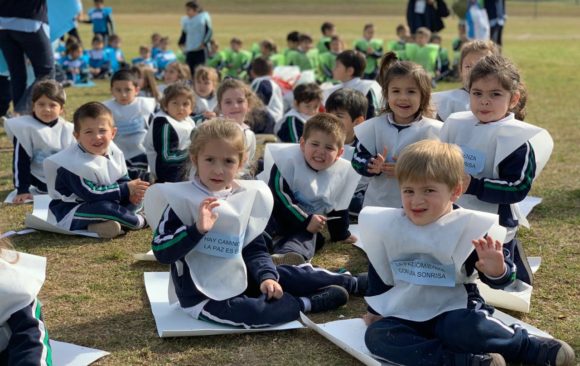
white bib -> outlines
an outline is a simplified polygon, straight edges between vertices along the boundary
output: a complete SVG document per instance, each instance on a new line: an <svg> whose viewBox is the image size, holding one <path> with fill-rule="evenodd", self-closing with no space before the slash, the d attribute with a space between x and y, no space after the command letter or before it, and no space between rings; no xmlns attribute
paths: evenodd
<svg viewBox="0 0 580 366"><path fill-rule="evenodd" d="M468 92L462 88L456 89L432 93L432 101L434 105L438 116L444 121L453 113L466 111L470 111L470 97Z"/></svg>
<svg viewBox="0 0 580 366"><path fill-rule="evenodd" d="M465 169L468 173L476 178L499 178L498 165L508 156L527 141L533 146L536 161L536 170L535 179L539 176L550 157L553 147L553 140L546 130L515 119L511 113L503 119L496 122L481 124L471 111L452 114L447 120L441 132L441 141L458 144L463 149ZM473 195L462 195L456 203L461 206L470 209L493 213L498 213L498 204L483 202ZM522 225L528 225L526 218L521 214L517 205L511 205L515 216Z"/></svg>
<svg viewBox="0 0 580 366"><path fill-rule="evenodd" d="M37 296L45 280L46 258L24 253L16 252L8 250L3 250L0 256L0 325L4 324L10 317L15 312L29 305ZM15 263L9 263L12 259L16 258L18 254L18 261Z"/></svg>
<svg viewBox="0 0 580 366"><path fill-rule="evenodd" d="M93 154L83 151L78 143L70 146L66 149L46 159L44 163L44 169L47 179L47 184L48 192L52 199L59 199L64 201L75 202L77 197L74 194L70 197L63 197L55 188L55 184L57 176L57 170L61 167L69 171L78 176L100 185L109 185L113 184L123 177L127 175L127 169L123 153L111 142L107 153L108 157Z"/></svg>
<svg viewBox="0 0 580 366"><path fill-rule="evenodd" d="M6 133L12 142L15 136L19 142L31 159L31 174L41 181L46 183L45 174L43 168L43 163L46 158L55 154L74 143L73 131L74 127L72 123L68 122L59 117L57 124L52 127L44 124L31 116L23 116L15 118L9 119L4 124Z"/></svg>
<svg viewBox="0 0 580 366"><path fill-rule="evenodd" d="M467 307L467 293L463 284L475 282L476 273L468 278L462 265L474 249L471 240L481 238L494 227L494 239L502 240L506 230L498 226L498 216L464 209L457 209L428 225L418 226L412 223L405 215L403 209L367 207L360 212L359 219L361 242L369 260L384 283L394 287L380 295L365 297L368 304L382 316L389 316L416 321L426 321L444 312Z"/></svg>
<svg viewBox="0 0 580 366"><path fill-rule="evenodd" d="M308 166L299 144L291 144L271 143L266 145L264 160L264 171L257 177L267 183L270 177L271 168L275 164L278 168L282 176L288 184L301 208L309 214L325 214L334 210L344 210L348 207L359 181L360 177L352 167L349 161L339 158L330 168L317 172Z"/></svg>
<svg viewBox="0 0 580 366"><path fill-rule="evenodd" d="M185 258L190 270L190 275L197 288L209 298L219 301L228 299L243 293L247 286L247 273L241 250L264 231L273 208L273 197L267 185L258 181L235 181L232 194L223 199L219 199L220 206L214 209L219 216L211 231L207 233L194 250L190 251ZM191 182L155 184L147 190L144 203L147 219L154 233L167 205L171 207L184 224L190 226L197 221L199 204L210 195ZM175 296L170 289L170 300L175 302Z"/></svg>
<svg viewBox="0 0 580 366"><path fill-rule="evenodd" d="M355 134L360 143L373 155L383 154L383 147L387 148L386 162L394 162L393 157L398 156L403 148L415 142L427 139L439 139L439 133L443 123L434 119L424 118L410 124L410 126L399 131L396 127L392 125L392 118L390 114L386 114L368 120L354 128ZM382 174L371 178L369 183L363 206L372 206L391 207L398 208L402 206L401 195L398 183L395 177L390 178Z"/></svg>
<svg viewBox="0 0 580 366"><path fill-rule="evenodd" d="M305 125L306 121L311 117L300 113L293 108L284 115L281 119L276 122L274 129L274 133L278 133L281 128L289 128L287 127L282 127L283 123L287 120L288 117L294 117ZM296 135L296 131L294 131L294 135Z"/></svg>
<svg viewBox="0 0 580 366"><path fill-rule="evenodd" d="M323 104L326 104L326 101L331 94L337 90L345 88L356 90L361 92L366 98L368 93L372 90L372 91L375 96L376 105L374 107L377 112L381 109L384 103L383 101L382 88L376 81L372 80L368 80L362 79L358 77L348 81L332 87L323 91Z"/></svg>
<svg viewBox="0 0 580 366"><path fill-rule="evenodd" d="M156 102L154 98L137 97L130 105L122 105L118 103L113 99L104 102L103 104L109 108L112 112L117 130L114 141L124 154L126 159L130 159L138 155L145 153L145 148L143 144L147 131L147 126L149 118L154 112L156 106Z"/></svg>
<svg viewBox="0 0 580 366"><path fill-rule="evenodd" d="M252 90L255 92L258 85L264 80L271 84L272 90L272 95L266 107L274 119L278 126L278 121L282 120L284 113L284 107L282 90L276 82L274 82L270 76L262 76L264 77L259 77L253 80L251 86Z"/></svg>
<svg viewBox="0 0 580 366"><path fill-rule="evenodd" d="M210 98L206 98L195 95L195 109L194 114L201 114L207 111L213 111L216 109L217 105L217 97L215 92L214 95Z"/></svg>

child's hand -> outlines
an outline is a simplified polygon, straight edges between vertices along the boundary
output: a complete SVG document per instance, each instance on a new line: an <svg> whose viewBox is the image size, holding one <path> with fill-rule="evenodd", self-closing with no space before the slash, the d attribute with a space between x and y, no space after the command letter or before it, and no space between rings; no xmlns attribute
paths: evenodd
<svg viewBox="0 0 580 366"><path fill-rule="evenodd" d="M202 234L206 233L212 229L218 217L218 213L217 213L212 210L220 205L217 198L213 197L209 197L202 201L199 207L198 219L196 223L196 227L198 231Z"/></svg>
<svg viewBox="0 0 580 366"><path fill-rule="evenodd" d="M130 196L129 201L134 204L140 204L144 197L146 190L149 186L149 183L138 178L127 183L129 190Z"/></svg>
<svg viewBox="0 0 580 366"><path fill-rule="evenodd" d="M502 243L497 240L494 241L492 237L488 236L477 240L471 240L475 248L479 259L475 265L477 269L485 274L485 275L496 278L502 276L506 270L503 253Z"/></svg>
<svg viewBox="0 0 580 366"><path fill-rule="evenodd" d="M210 119L214 118L218 115L215 112L211 111L206 111L201 114L205 117L203 118Z"/></svg>
<svg viewBox="0 0 580 366"><path fill-rule="evenodd" d="M375 322L382 319L383 318L382 316L373 314L369 312L368 311L365 315L364 313L363 319L366 325L369 326Z"/></svg>
<svg viewBox="0 0 580 366"><path fill-rule="evenodd" d="M15 196L12 202L15 204L20 204L24 203L28 200L33 200L33 195L29 193L23 193Z"/></svg>
<svg viewBox="0 0 580 366"><path fill-rule="evenodd" d="M314 234L315 233L322 231L326 224L326 222L327 218L324 216L316 214L314 214L311 219L306 229L309 232Z"/></svg>
<svg viewBox="0 0 580 366"><path fill-rule="evenodd" d="M387 154L387 150L385 146L382 153L384 154L378 154L373 158L371 158L367 170L370 173L377 174L381 174L383 171L384 162L385 162Z"/></svg>
<svg viewBox="0 0 580 366"><path fill-rule="evenodd" d="M283 296L283 292L282 288L279 283L274 280L270 279L268 279L263 281L260 285L260 291L264 294L265 294L267 299L269 300L273 298L278 299L279 299Z"/></svg>
<svg viewBox="0 0 580 366"><path fill-rule="evenodd" d="M382 172L386 174L387 177L395 177L395 167L396 163L383 163L382 170ZM396 157L394 157L393 158L396 162Z"/></svg>
<svg viewBox="0 0 580 366"><path fill-rule="evenodd" d="M468 174L464 172L463 174L462 181L462 194L465 194L469 186L471 180L471 176Z"/></svg>
<svg viewBox="0 0 580 366"><path fill-rule="evenodd" d="M351 235L342 242L344 242L348 244L355 244L358 240L357 236Z"/></svg>

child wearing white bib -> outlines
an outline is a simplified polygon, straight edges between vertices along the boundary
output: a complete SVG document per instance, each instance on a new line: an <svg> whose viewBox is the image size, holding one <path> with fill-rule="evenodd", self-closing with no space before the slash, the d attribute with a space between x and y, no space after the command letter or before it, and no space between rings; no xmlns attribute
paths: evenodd
<svg viewBox="0 0 580 366"><path fill-rule="evenodd" d="M199 124L206 120L208 120L216 117L215 109L217 108L217 87L219 84L219 79L217 71L214 68L198 65L195 70L193 78L193 88L196 98L195 105L195 109L192 117L197 124Z"/></svg>
<svg viewBox="0 0 580 366"><path fill-rule="evenodd" d="M195 106L195 102L192 89L184 83L178 82L167 87L161 101L161 110L155 115L147 132L144 143L149 166L153 180L158 183L183 181L187 175L188 155L188 149L191 139L191 135L195 127L195 123L190 116Z"/></svg>
<svg viewBox="0 0 580 366"><path fill-rule="evenodd" d="M171 279L169 289L170 303L178 302L183 310L194 318L243 328L261 328L296 320L301 312L318 312L336 308L346 303L349 293L364 293L366 276L355 277L316 269L309 265L298 267L273 265L262 234L272 211L273 201L271 193L263 182L236 180L237 171L243 167L245 148L243 133L235 123L220 118L203 123L193 136L190 151L195 174L189 182L156 184L146 193L145 204L147 218L154 232L152 248L157 260L171 265Z"/></svg>
<svg viewBox="0 0 580 366"><path fill-rule="evenodd" d="M372 354L381 359L400 365L505 365L505 361L537 365L573 365L575 361L574 352L570 346L560 340L529 335L526 330L516 325L507 325L491 317L494 309L485 303L474 282L477 275L485 283L494 288L503 288L514 281L515 267L510 257L504 257L501 239L507 233L498 223L497 215L464 209L453 205L462 193L463 160L461 151L454 145L428 140L412 144L403 151L396 164L396 174L400 184L403 209L365 207L359 217L361 240L369 260L368 287L365 299L368 305L368 313L363 317L368 327L365 336L365 344Z"/></svg>
<svg viewBox="0 0 580 366"><path fill-rule="evenodd" d="M319 86L313 82L296 86L293 91L293 108L281 118L275 126L274 131L277 135L280 141L291 143L298 143L303 134L304 126L307 120L319 112L322 99L322 92Z"/></svg>
<svg viewBox="0 0 580 366"><path fill-rule="evenodd" d="M470 111L469 94L468 88L470 71L477 62L484 57L490 55L496 55L500 52L493 41L474 40L464 44L461 48L460 60L458 66L460 76L463 84L461 88L432 93L432 99L437 115L437 119L444 122L452 113L466 111Z"/></svg>
<svg viewBox="0 0 580 366"><path fill-rule="evenodd" d="M45 279L46 259L33 255L13 251L7 239L0 239L0 365L52 365L52 352L47 331L41 311L41 304L37 297Z"/></svg>
<svg viewBox="0 0 580 366"><path fill-rule="evenodd" d="M86 230L97 233L101 238L114 238L122 233L121 227L135 230L144 227L145 220L137 211L149 183L138 179L130 180L125 163L125 157L112 141L116 132L111 111L101 103L89 102L80 107L73 116L74 126L74 136L78 141L66 149L44 160L44 169L47 179L48 192L52 200L49 205L48 221L66 230Z"/></svg>
<svg viewBox="0 0 580 366"><path fill-rule="evenodd" d="M264 162L264 170L258 177L268 184L274 196L274 209L268 232L271 237L280 236L274 240L273 253L274 262L296 264L311 260L317 250L324 246L324 238L320 232L328 225L331 241L344 241L352 243L357 239L348 231L349 223L348 207L360 177L351 167L348 161L341 158L344 150L343 145L345 130L341 121L336 117L327 113L321 113L308 120L300 144L267 144Z"/></svg>
<svg viewBox="0 0 580 366"><path fill-rule="evenodd" d="M148 127L153 117L157 104L154 98L140 97L138 94L140 90L138 84L138 78L136 74L129 70L124 69L114 73L110 82L111 93L113 98L102 103L111 110L117 129L114 141L117 146L124 154L130 178L134 179L141 177L147 181L148 162L144 142Z"/></svg>
<svg viewBox="0 0 580 366"><path fill-rule="evenodd" d="M401 199L397 181L394 177L394 168L397 157L402 149L408 145L424 139L438 139L442 123L426 116L431 115L430 105L431 81L429 76L421 66L407 61L398 61L395 53L389 52L382 59L379 77L386 103L385 108L386 113L366 121L354 128L356 139L354 143L355 151L352 160L352 166L361 175L370 178L363 206L375 206L401 208Z"/></svg>
<svg viewBox="0 0 580 366"><path fill-rule="evenodd" d="M525 116L525 107L526 93L516 67L508 60L500 56L486 56L477 63L471 72L469 85L471 112L463 112L450 115L441 132L441 140L459 145L463 151L465 163L465 177L464 194L457 203L466 208L498 214L500 222L508 231L505 244L518 267L517 278L532 285L533 276L521 244L516 238L517 229L520 224L527 225L527 220L520 213L516 203L522 201L530 191L534 179L538 176L549 159L553 146L553 141L546 130L521 121Z"/></svg>
<svg viewBox="0 0 580 366"><path fill-rule="evenodd" d="M45 158L54 154L67 147L74 142L73 134L73 125L61 117L66 97L64 90L60 84L54 81L46 80L35 85L32 92L32 115L25 115L7 120L4 126L7 135L14 145L13 156L13 180L17 193L12 203L23 203L32 198L31 189L42 194L47 191L46 180L42 165Z"/></svg>

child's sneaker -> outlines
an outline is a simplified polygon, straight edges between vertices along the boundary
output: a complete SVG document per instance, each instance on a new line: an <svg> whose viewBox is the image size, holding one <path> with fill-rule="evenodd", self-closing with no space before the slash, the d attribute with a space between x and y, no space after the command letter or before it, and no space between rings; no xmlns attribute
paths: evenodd
<svg viewBox="0 0 580 366"><path fill-rule="evenodd" d="M98 234L100 238L106 238L108 239L116 237L122 234L123 232L120 224L116 221L108 220L103 222L90 224L88 226L88 231L93 232Z"/></svg>
<svg viewBox="0 0 580 366"><path fill-rule="evenodd" d="M530 342L527 354L530 358L525 360L528 363L538 365L563 366L571 366L575 364L575 355L574 351L566 342L556 339L542 337L531 335L529 337Z"/></svg>
<svg viewBox="0 0 580 366"><path fill-rule="evenodd" d="M303 256L297 253L293 252L290 252L286 253L281 253L273 254L271 255L273 263L276 265L298 265L303 264L306 262Z"/></svg>
<svg viewBox="0 0 580 366"><path fill-rule="evenodd" d="M348 301L349 296L347 290L340 286L335 285L331 285L322 289L313 295L308 297L311 303L311 312L316 313L336 309L346 304Z"/></svg>
<svg viewBox="0 0 580 366"><path fill-rule="evenodd" d="M355 276L353 277L355 277L357 281L357 285L356 289L353 293L353 295L358 296L365 296L368 286L368 274L369 273L365 272L364 273L360 273Z"/></svg>

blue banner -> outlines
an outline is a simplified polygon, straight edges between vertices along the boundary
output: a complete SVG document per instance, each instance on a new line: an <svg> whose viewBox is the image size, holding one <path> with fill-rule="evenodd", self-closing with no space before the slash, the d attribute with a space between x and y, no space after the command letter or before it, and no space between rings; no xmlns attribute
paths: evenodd
<svg viewBox="0 0 580 366"><path fill-rule="evenodd" d="M70 30L75 27L75 17L82 9L80 2L76 0L47 0L48 16L50 31L50 36L51 42L61 37Z"/></svg>

